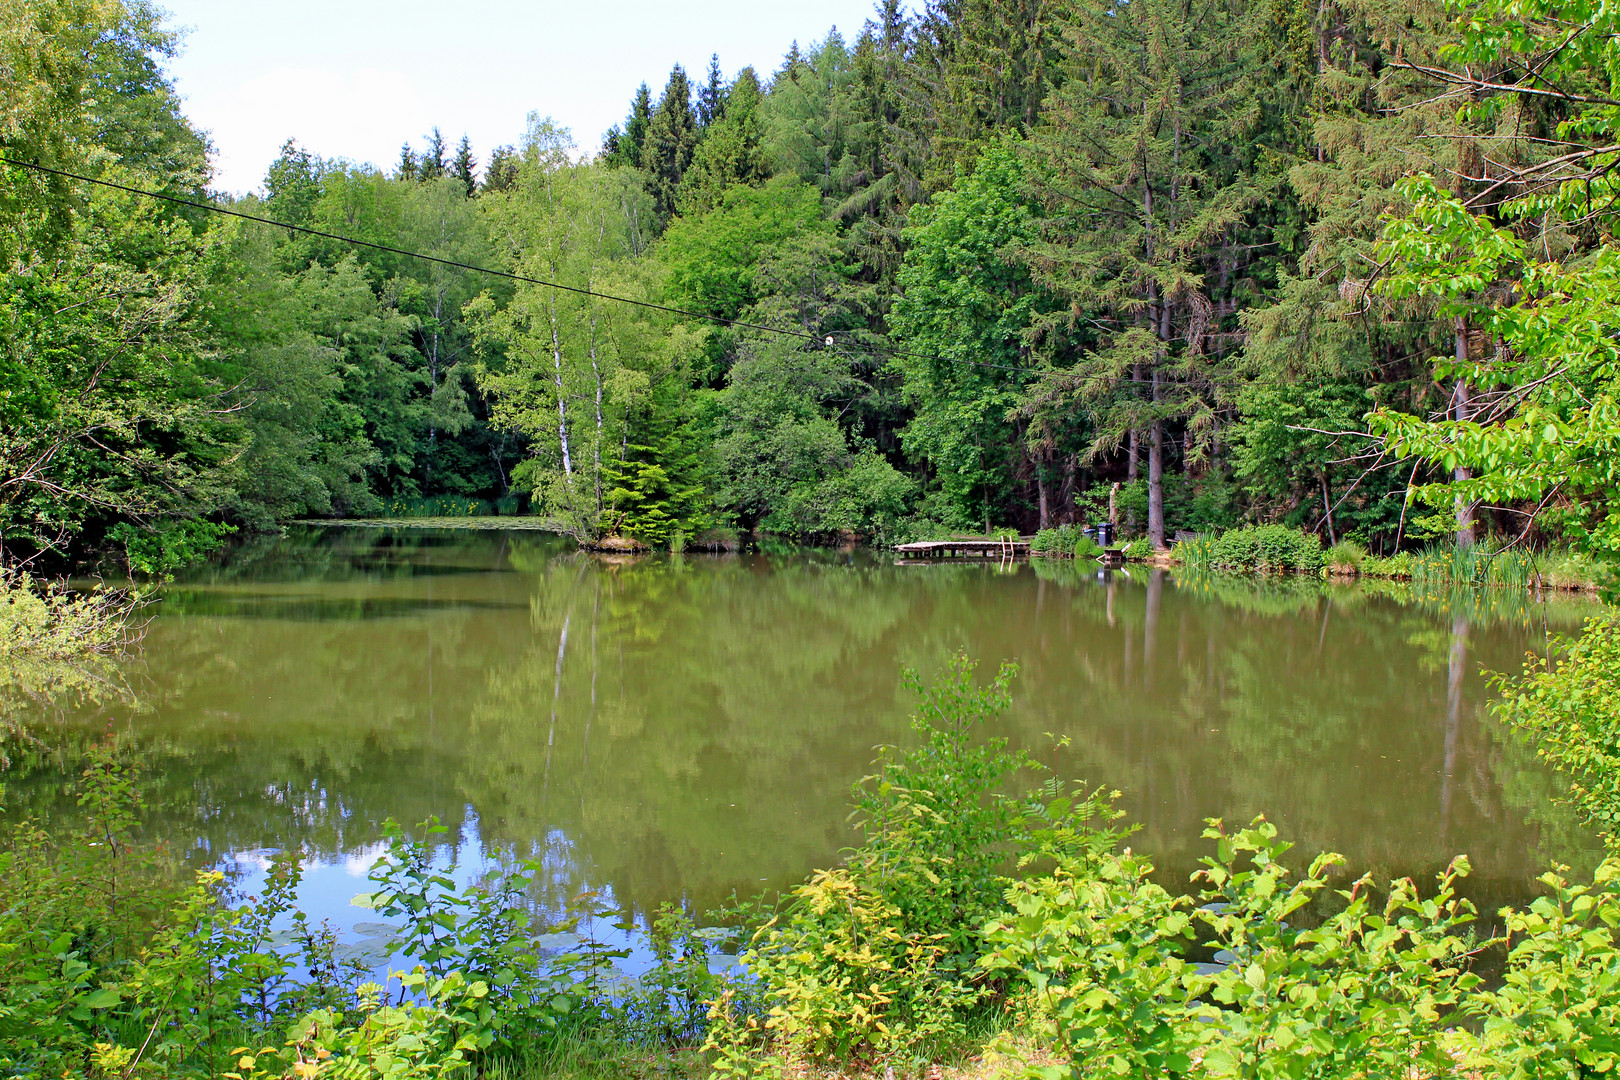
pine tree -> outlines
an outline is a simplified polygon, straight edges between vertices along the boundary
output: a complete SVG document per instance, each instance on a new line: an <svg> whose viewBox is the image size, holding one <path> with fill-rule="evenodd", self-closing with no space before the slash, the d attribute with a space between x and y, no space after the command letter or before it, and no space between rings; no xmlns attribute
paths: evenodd
<svg viewBox="0 0 1620 1080"><path fill-rule="evenodd" d="M425 182L436 180L446 175L448 166L446 155L447 148L440 129L436 127L431 132L428 149L423 153L419 161L418 178Z"/></svg>
<svg viewBox="0 0 1620 1080"><path fill-rule="evenodd" d="M720 119L726 102L726 89L717 55L712 53L705 84L698 92L697 117L699 128L705 131Z"/></svg>
<svg viewBox="0 0 1620 1080"><path fill-rule="evenodd" d="M676 64L650 121L641 157L641 167L649 174L648 185L654 200L655 212L666 221L675 213L678 188L691 163L698 139L697 120L692 108L690 86L684 69Z"/></svg>
<svg viewBox="0 0 1620 1080"><path fill-rule="evenodd" d="M458 146L450 173L462 184L466 195L470 197L477 193L478 187L476 174L477 162L473 154L468 136L464 134Z"/></svg>
<svg viewBox="0 0 1620 1080"><path fill-rule="evenodd" d="M480 193L497 193L512 190L516 183L519 161L519 157L514 147L508 145L497 147L493 150L489 165L485 172Z"/></svg>
<svg viewBox="0 0 1620 1080"><path fill-rule="evenodd" d="M395 178L407 181L414 181L418 179L419 173L419 162L416 154L408 141L402 145L399 161L396 165Z"/></svg>

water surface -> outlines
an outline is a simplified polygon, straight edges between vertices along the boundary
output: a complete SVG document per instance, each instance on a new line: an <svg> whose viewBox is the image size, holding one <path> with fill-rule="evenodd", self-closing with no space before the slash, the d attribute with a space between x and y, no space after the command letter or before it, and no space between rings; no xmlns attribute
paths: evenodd
<svg viewBox="0 0 1620 1080"><path fill-rule="evenodd" d="M1284 582L1180 581L1160 571L1099 574L1071 563L903 566L881 553L819 551L617 561L588 557L560 538L522 534L303 528L167 588L132 679L141 709L81 711L64 722L83 731L110 725L147 749L156 827L200 866L224 860L251 875L269 851L297 846L314 860L305 902L341 925L367 916L344 905L363 885L385 818L412 824L437 814L472 867L500 856L542 856L548 908L588 888L634 915L679 898L703 908L737 892L789 885L848 846L847 798L878 745L907 738L903 668L936 674L952 652L1023 667L1001 733L1066 776L1111 786L1166 879L1184 881L1202 854L1203 818L1266 815L1306 852L1333 848L1376 876L1430 875L1464 851L1476 867L1469 889L1483 906L1525 899L1548 861L1589 862L1594 843L1551 801L1559 784L1486 715L1484 669L1507 669L1586 613L1580 603L1495 594L1413 600L1397 590ZM62 778L39 774L12 788L13 811L65 812Z"/></svg>

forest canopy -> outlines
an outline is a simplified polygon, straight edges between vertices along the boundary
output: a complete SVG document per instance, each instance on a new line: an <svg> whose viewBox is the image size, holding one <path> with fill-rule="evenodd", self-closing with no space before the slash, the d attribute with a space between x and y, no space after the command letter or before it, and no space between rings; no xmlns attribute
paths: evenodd
<svg viewBox="0 0 1620 1080"><path fill-rule="evenodd" d="M885 542L947 530L1024 531L1098 518L1113 497L1125 529L1161 546L1177 532L1276 522L1378 550L1498 537L1620 548L1620 413L1614 396L1616 87L1613 13L1551 0L1480 0L1469 5L1146 0L1126 8L1083 0L936 0L918 13L883 0L859 32L791 46L776 71L672 70L657 91L643 83L596 153L537 111L519 142L482 151L435 131L386 169L315 157L290 138L256 194L238 199L212 191L207 141L187 120L166 69L176 38L145 0L24 0L0 13L0 555L81 563L112 555L151 573L178 567L239 534L302 518L466 512L539 515L586 542L617 535L662 547L713 529Z"/></svg>

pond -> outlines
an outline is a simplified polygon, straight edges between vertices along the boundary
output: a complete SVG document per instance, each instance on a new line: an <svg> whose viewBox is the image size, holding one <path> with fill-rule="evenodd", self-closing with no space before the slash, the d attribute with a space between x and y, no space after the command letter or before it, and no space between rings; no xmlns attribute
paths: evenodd
<svg viewBox="0 0 1620 1080"><path fill-rule="evenodd" d="M1533 878L1552 861L1590 865L1598 846L1554 801L1560 783L1488 715L1485 670L1508 670L1591 612L1586 601L1497 593L1416 598L1406 588L1185 578L1135 567L1111 573L1069 562L903 565L879 552L806 550L616 561L583 555L561 538L525 533L305 527L166 588L129 677L138 708L86 710L50 720L55 737L114 728L143 749L156 828L197 866L233 866L250 890L270 851L300 847L312 863L303 903L342 928L368 917L348 904L378 852L383 822L441 818L466 874L494 859L540 857L545 867L541 906L555 912L584 890L638 919L667 899L707 908L729 896L789 886L849 845L848 796L879 745L908 738L904 668L932 677L956 650L978 659L985 677L1005 658L1022 665L1001 733L1064 776L1119 789L1136 849L1153 854L1165 881L1185 881L1203 854L1203 818L1269 816L1303 855L1331 848L1380 878L1432 875L1460 852L1476 867L1467 889L1486 912L1534 894ZM12 778L9 813L70 814L62 777L39 771Z"/></svg>

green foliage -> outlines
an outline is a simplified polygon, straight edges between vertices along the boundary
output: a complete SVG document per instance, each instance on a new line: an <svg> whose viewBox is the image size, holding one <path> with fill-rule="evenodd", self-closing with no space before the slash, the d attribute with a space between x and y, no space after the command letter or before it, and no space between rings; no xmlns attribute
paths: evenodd
<svg viewBox="0 0 1620 1080"><path fill-rule="evenodd" d="M1207 535L1199 535L1179 541L1172 550L1172 558L1179 564L1191 570L1207 571L1213 568L1215 538Z"/></svg>
<svg viewBox="0 0 1620 1080"><path fill-rule="evenodd" d="M390 517L409 518L448 518L485 516L493 512L492 504L487 501L453 496L435 496L422 498L392 500L383 507L383 513Z"/></svg>
<svg viewBox="0 0 1620 1080"><path fill-rule="evenodd" d="M1208 561L1209 568L1226 571L1293 572L1312 574L1320 572L1323 566L1323 554L1319 539L1314 535L1281 525L1263 525L1230 530L1222 534L1211 545Z"/></svg>
<svg viewBox="0 0 1620 1080"><path fill-rule="evenodd" d="M1024 166L1012 147L986 149L972 176L911 213L905 236L909 244L891 317L896 335L908 350L893 361L903 380L903 398L914 412L902 435L908 455L932 465L944 495L966 522L1001 516L1018 467L1029 460L1030 448L1021 444L1018 419L1012 413L1036 373L1034 359L1024 339L1039 314L1052 308L1052 300L1031 284L1030 270L1012 258L1009 248L1034 241L1037 228L1029 201L1020 192ZM1050 411L1041 415L1048 441L1072 447L1080 428Z"/></svg>
<svg viewBox="0 0 1620 1080"><path fill-rule="evenodd" d="M1534 553L1525 548L1496 549L1482 542L1468 547L1444 546L1431 547L1411 556L1410 575L1415 584L1426 585L1504 586L1523 588L1533 583L1537 572L1537 560Z"/></svg>
<svg viewBox="0 0 1620 1080"><path fill-rule="evenodd" d="M1552 895L1536 899L1525 911L1503 911L1505 941L1511 946L1501 986L1469 1003L1469 1011L1483 1023L1479 1037L1468 1042L1464 1065L1503 1077L1588 1077L1611 1072L1620 1058L1615 1032L1620 1031L1620 951L1615 944L1620 928L1620 861L1609 859L1596 870L1591 886L1572 883L1553 871L1540 878Z"/></svg>
<svg viewBox="0 0 1620 1080"><path fill-rule="evenodd" d="M419 972L391 976L387 984L367 983L358 988L356 1006L349 1012L327 1009L309 1013L290 1026L282 1046L234 1048L234 1068L219 1074L229 1080L305 1080L326 1076L348 1080L414 1080L427 1077L475 1075L472 1063L488 1041L491 1012L486 984L466 981L459 973L433 980ZM387 1004L389 987L397 982L402 1000L408 992L418 995L420 1000Z"/></svg>
<svg viewBox="0 0 1620 1080"><path fill-rule="evenodd" d="M724 318L735 318L762 298L759 277L764 254L803 235L832 231L822 218L819 198L814 188L791 177L775 177L762 187L736 186L729 189L717 207L700 217L678 219L663 236L659 253L668 266L673 293L683 305Z"/></svg>
<svg viewBox="0 0 1620 1080"><path fill-rule="evenodd" d="M1153 555L1153 549L1151 543L1146 537L1138 537L1125 545L1123 551L1126 559L1134 561L1144 561Z"/></svg>
<svg viewBox="0 0 1620 1080"><path fill-rule="evenodd" d="M758 932L742 960L753 977L764 1015L736 1008L728 997L717 1003L710 1043L721 1075L820 1062L917 1060L942 1045L965 1038L968 1018L998 995L999 985L983 979L977 965L985 949L979 926L998 909L1014 872L1042 860L1086 862L1111 849L1121 835L1108 824L1118 816L1103 793L1050 781L1021 793L1006 790L1019 774L1040 768L1026 753L1008 752L1006 740L979 732L1007 707L1015 666L1005 664L987 688L974 684L972 663L959 655L936 684L925 688L913 673L906 680L922 699L911 724L919 742L912 748L884 748L875 773L856 784L854 819L864 838L842 869L819 872L792 893L785 911Z"/></svg>
<svg viewBox="0 0 1620 1080"><path fill-rule="evenodd" d="M375 889L356 898L353 903L375 910L382 918L400 920L392 944L400 953L417 961L428 976L442 980L457 977L474 981L489 997L486 1044L497 1040L508 1046L541 1037L581 1012L601 1010L609 995L604 985L615 958L622 956L592 939L581 939L579 946L552 955L541 939L549 934L574 932L587 912L586 903L567 925L550 927L534 922L527 900L528 890L543 868L534 860L512 870L498 870L459 890L448 868L437 867L430 841L447 830L435 820L423 823L421 839L410 839L395 822L384 823L389 849L368 874Z"/></svg>
<svg viewBox="0 0 1620 1080"><path fill-rule="evenodd" d="M1345 539L1331 546L1323 555L1324 566L1332 573L1341 574L1359 574L1366 563L1369 555L1365 546L1352 539Z"/></svg>
<svg viewBox="0 0 1620 1080"><path fill-rule="evenodd" d="M140 597L115 590L78 591L48 585L20 571L0 566L0 663L17 664L30 657L58 661L114 652L126 643L131 633L129 622Z"/></svg>
<svg viewBox="0 0 1620 1080"><path fill-rule="evenodd" d="M1348 1078L1415 1069L1423 1073L1451 1068L1449 1029L1481 980L1467 971L1470 942L1456 932L1474 920L1473 908L1456 897L1456 881L1469 871L1462 858L1440 876L1437 896L1424 900L1411 880L1392 882L1382 903L1373 902L1373 881L1365 876L1338 893L1343 905L1309 930L1290 927L1329 887L1328 874L1341 860L1337 855L1320 855L1298 880L1280 860L1290 846L1277 841L1275 827L1262 820L1230 834L1215 820L1204 834L1217 848L1195 877L1204 883L1196 897L1174 897L1148 878L1152 868L1137 856L1110 856L1100 868L1060 872L1010 889L1012 912L985 927L994 948L984 962L990 970L1026 972L1039 1000L1051 1011L1066 1064L1041 1072L1051 1078L1106 1074ZM1225 949L1232 957L1222 966L1196 966L1187 959L1194 949Z"/></svg>
<svg viewBox="0 0 1620 1080"><path fill-rule="evenodd" d="M909 924L900 908L874 887L864 887L849 870L819 871L790 894L788 910L758 933L743 958L768 1009L763 1017L734 1011L730 999L720 999L708 1048L716 1053L715 1075L748 1076L779 1074L788 1063L886 1059L928 1048L963 1034L961 1013L981 997L946 963L952 955L942 935L931 935Z"/></svg>
<svg viewBox="0 0 1620 1080"><path fill-rule="evenodd" d="M1538 756L1566 775L1570 784L1572 801L1582 815L1615 842L1620 833L1620 620L1610 614L1590 618L1580 636L1555 641L1551 653L1557 660L1528 660L1521 674L1496 677L1502 696L1494 709L1535 747Z"/></svg>
<svg viewBox="0 0 1620 1080"><path fill-rule="evenodd" d="M222 547L226 537L236 532L236 527L202 520L181 520L161 523L152 531L142 531L127 522L119 522L108 533L108 539L124 547L126 563L132 573L150 576L168 576L174 571L202 560Z"/></svg>
<svg viewBox="0 0 1620 1080"><path fill-rule="evenodd" d="M1094 559L1105 551L1097 542L1086 536L1079 526L1068 524L1053 528L1040 530L1030 540L1031 553L1083 559Z"/></svg>
<svg viewBox="0 0 1620 1080"><path fill-rule="evenodd" d="M610 487L603 497L606 505L602 515L602 531L607 535L627 535L656 548L672 547L675 536L688 537L708 527L712 520L706 511L705 488L693 479L700 472L697 456L678 430L663 438L657 446L634 445L627 448L630 457L604 470Z"/></svg>

